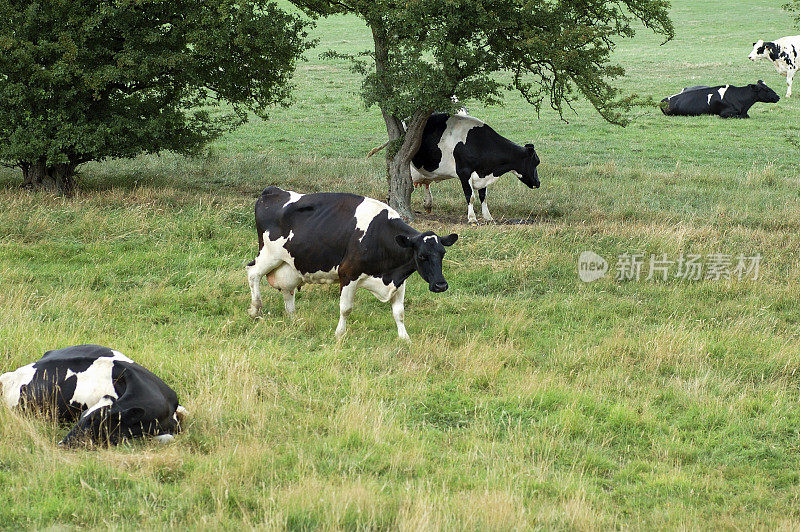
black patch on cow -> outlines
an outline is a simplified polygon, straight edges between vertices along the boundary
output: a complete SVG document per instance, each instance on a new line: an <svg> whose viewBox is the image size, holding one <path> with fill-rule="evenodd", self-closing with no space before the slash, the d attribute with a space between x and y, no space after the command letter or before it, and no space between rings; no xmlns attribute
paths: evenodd
<svg viewBox="0 0 800 532"><path fill-rule="evenodd" d="M441 113L435 113L429 117L422 134L422 138L419 149L412 159L413 165L419 169L424 169L431 172L435 170L440 166L442 159L442 152L438 145L446 129L447 121L450 115Z"/></svg>
<svg viewBox="0 0 800 532"><path fill-rule="evenodd" d="M772 61L776 61L780 58L781 54L781 50L779 46L773 42L765 42L764 46L769 52L769 57ZM763 48L762 51L758 53L763 53Z"/></svg>
<svg viewBox="0 0 800 532"><path fill-rule="evenodd" d="M363 233L356 231L355 210L365 198L353 194L333 193L307 194L295 202L283 207L291 197L287 191L282 194L273 191L278 187L269 187L256 203L256 222L262 248L264 232L268 233L270 241L292 237L284 246L295 259L295 267L300 273L305 274L331 270L341 264L345 253L356 232L359 238ZM323 227L325 239L320 238Z"/></svg>
<svg viewBox="0 0 800 532"><path fill-rule="evenodd" d="M710 89L712 87L707 86L700 85L696 86L688 87L684 88L682 92L688 92L696 90L706 89Z"/></svg>

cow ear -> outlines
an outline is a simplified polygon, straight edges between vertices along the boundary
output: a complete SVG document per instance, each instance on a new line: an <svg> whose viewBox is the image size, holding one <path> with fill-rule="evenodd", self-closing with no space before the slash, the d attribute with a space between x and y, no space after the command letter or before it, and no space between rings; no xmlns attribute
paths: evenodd
<svg viewBox="0 0 800 532"><path fill-rule="evenodd" d="M530 143L526 144L525 143L525 148L530 152L536 151L534 149L534 144Z"/></svg>
<svg viewBox="0 0 800 532"><path fill-rule="evenodd" d="M458 239L458 235L454 233L444 237L440 238L440 241L443 246L450 246L454 244L457 240Z"/></svg>
<svg viewBox="0 0 800 532"><path fill-rule="evenodd" d="M396 235L395 239L398 245L399 245L404 248L411 248L413 247L413 243L411 239L404 235Z"/></svg>

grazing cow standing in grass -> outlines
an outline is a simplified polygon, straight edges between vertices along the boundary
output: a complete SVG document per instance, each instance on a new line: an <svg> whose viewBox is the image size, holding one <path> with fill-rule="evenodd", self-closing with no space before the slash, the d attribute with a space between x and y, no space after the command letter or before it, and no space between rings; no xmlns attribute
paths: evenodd
<svg viewBox="0 0 800 532"><path fill-rule="evenodd" d="M736 87L729 85L712 87L698 86L688 88L679 93L663 99L661 105L661 109L664 114L670 116L696 116L706 114L718 115L723 118L749 118L748 111L756 102L774 103L779 101L780 97L760 80L756 83L742 87Z"/></svg>
<svg viewBox="0 0 800 532"><path fill-rule="evenodd" d="M271 186L264 190L254 206L259 243L259 252L255 260L248 264L247 270L252 299L249 312L252 317L258 316L261 310L260 280L266 274L271 286L281 291L287 313L292 314L295 308L295 290L305 283L340 283L340 317L336 332L337 339L344 334L356 290L363 286L383 302L390 302L400 339L409 339L404 324L405 280L417 270L432 292L443 292L449 287L442 274L442 261L446 247L458 240L455 233L442 238L431 231L420 233L402 221L397 212L384 203L358 195L337 193L300 194Z"/></svg>
<svg viewBox="0 0 800 532"><path fill-rule="evenodd" d="M793 77L800 66L800 36L790 36L777 39L776 41L766 42L760 40L753 44L753 49L748 57L752 61L763 59L768 59L772 61L778 73L786 75L787 88L786 97L791 98Z"/></svg>
<svg viewBox="0 0 800 532"><path fill-rule="evenodd" d="M486 202L486 188L504 174L510 172L531 189L540 187L537 170L540 161L532 144L520 146L496 133L492 128L476 118L463 114L452 115L437 113L430 116L424 129L420 147L412 160L411 171L414 186L425 185L424 207L430 213L432 201L429 185L435 182L457 177L461 182L468 208L467 214L469 223L477 223L472 203L476 190L481 204L483 218L488 221L493 220Z"/></svg>
<svg viewBox="0 0 800 532"><path fill-rule="evenodd" d="M7 406L47 412L62 422L77 422L60 444L68 445L84 441L99 443L117 443L121 440L137 437L152 436L162 442L172 441L174 434L179 432L187 411L178 402L177 394L159 378L118 351L95 345L80 345L46 352L40 360L0 376L0 395Z"/></svg>

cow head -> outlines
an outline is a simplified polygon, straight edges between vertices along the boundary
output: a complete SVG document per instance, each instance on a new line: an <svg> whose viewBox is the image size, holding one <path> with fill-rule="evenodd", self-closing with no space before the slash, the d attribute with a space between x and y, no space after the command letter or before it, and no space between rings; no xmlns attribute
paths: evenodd
<svg viewBox="0 0 800 532"><path fill-rule="evenodd" d="M779 46L772 42L765 42L760 40L753 44L753 48L748 57L750 60L755 61L761 59L777 60L780 56L780 50Z"/></svg>
<svg viewBox="0 0 800 532"><path fill-rule="evenodd" d="M537 188L541 185L538 176L537 168L540 163L538 156L535 151L533 144L526 144L525 147L526 152L517 169L512 170L518 179L530 188Z"/></svg>
<svg viewBox="0 0 800 532"><path fill-rule="evenodd" d="M420 275L429 285L430 292L445 292L448 288L448 284L444 278L442 271L442 260L446 252L445 247L450 246L457 241L458 235L454 233L443 238L430 231L411 237L396 235L396 243L402 247L413 250L416 268Z"/></svg>
<svg viewBox="0 0 800 532"><path fill-rule="evenodd" d="M123 440L147 436L154 436L161 442L171 441L171 436L180 432L188 411L179 405L176 411L168 415L164 416L160 408L150 408L148 404L124 406L120 402L114 403L109 396L105 405L84 416L80 420L60 443L60 445L69 446L88 441L99 443L107 443L116 444Z"/></svg>
<svg viewBox="0 0 800 532"><path fill-rule="evenodd" d="M775 103L779 101L780 97L775 91L770 88L760 79L755 85L751 85L755 89L757 101L768 103Z"/></svg>

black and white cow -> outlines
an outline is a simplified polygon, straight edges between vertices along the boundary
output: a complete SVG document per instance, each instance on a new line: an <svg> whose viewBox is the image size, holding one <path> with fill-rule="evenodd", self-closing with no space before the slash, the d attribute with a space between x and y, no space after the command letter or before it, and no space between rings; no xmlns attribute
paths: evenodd
<svg viewBox="0 0 800 532"><path fill-rule="evenodd" d="M510 172L531 189L540 187L537 168L540 162L532 143L520 146L501 136L481 120L468 115L435 113L430 116L425 126L420 147L412 160L411 169L412 180L415 186L425 185L424 207L430 213L432 201L429 185L435 182L457 177L461 182L468 207L467 217L470 223L477 222L472 203L476 190L481 204L483 218L488 221L493 220L486 202L486 188L504 174Z"/></svg>
<svg viewBox="0 0 800 532"><path fill-rule="evenodd" d="M176 393L158 377L116 350L95 345L79 345L46 352L40 360L0 376L0 396L8 407L48 412L61 422L68 423L77 422L60 444L69 445L84 441L99 443L117 443L122 440L136 437L151 436L164 443L172 440L174 434L178 433L187 414L186 409L179 405Z"/></svg>
<svg viewBox="0 0 800 532"><path fill-rule="evenodd" d="M753 61L761 59L767 59L771 60L779 73L786 75L787 88L786 97L791 97L793 76L800 67L800 36L790 36L778 39L774 41L766 42L760 40L753 44L753 48L748 58Z"/></svg>
<svg viewBox="0 0 800 532"><path fill-rule="evenodd" d="M756 102L774 103L779 101L780 97L771 89L760 80L756 83L741 87L729 85L711 87L705 86L698 86L686 88L681 92L663 99L661 105L661 110L665 115L674 116L696 116L705 114L718 115L723 118L749 118L748 111Z"/></svg>
<svg viewBox="0 0 800 532"><path fill-rule="evenodd" d="M420 233L402 221L397 212L382 202L354 194L332 193L300 194L271 186L264 190L254 206L259 245L258 256L246 267L252 297L249 313L255 319L261 310L260 280L266 274L270 285L282 292L286 313L293 314L295 309L295 291L305 283L340 283L340 317L336 332L337 339L344 334L356 290L362 286L383 302L390 302L400 338L409 339L404 324L405 280L417 270L433 292L443 292L449 287L442 274L442 260L446 247L451 245L459 238L455 233L442 238L431 231Z"/></svg>

